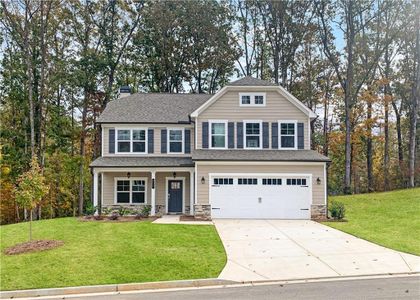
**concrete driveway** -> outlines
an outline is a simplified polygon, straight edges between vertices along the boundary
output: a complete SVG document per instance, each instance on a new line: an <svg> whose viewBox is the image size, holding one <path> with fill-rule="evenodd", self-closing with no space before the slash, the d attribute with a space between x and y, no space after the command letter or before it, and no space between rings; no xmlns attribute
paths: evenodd
<svg viewBox="0 0 420 300"><path fill-rule="evenodd" d="M405 273L420 272L420 257L392 250L369 242L313 221L299 220L250 220L216 219L214 223L221 238L227 253L228 261L218 278L237 281L276 280L312 278L367 275L395 273Z"/></svg>

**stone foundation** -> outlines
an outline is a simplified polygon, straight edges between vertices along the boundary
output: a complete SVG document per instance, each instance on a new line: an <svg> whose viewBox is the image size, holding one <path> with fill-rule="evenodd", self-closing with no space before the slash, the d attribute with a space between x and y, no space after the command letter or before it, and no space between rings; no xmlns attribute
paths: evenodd
<svg viewBox="0 0 420 300"><path fill-rule="evenodd" d="M195 204L194 207L194 214L195 218L203 220L211 220L211 205L205 204Z"/></svg>
<svg viewBox="0 0 420 300"><path fill-rule="evenodd" d="M311 219L316 219L314 220L321 219L326 219L327 217L327 209L326 205L311 205Z"/></svg>
<svg viewBox="0 0 420 300"><path fill-rule="evenodd" d="M155 210L156 216L162 216L162 215L166 214L166 212L165 205L155 205Z"/></svg>
<svg viewBox="0 0 420 300"><path fill-rule="evenodd" d="M131 216L135 215L140 214L144 207L150 207L150 205L146 204L131 205L129 204L119 204L117 205L111 205L103 206L101 210L102 215L103 214L108 215L115 213L119 213L121 208L125 208L125 215Z"/></svg>

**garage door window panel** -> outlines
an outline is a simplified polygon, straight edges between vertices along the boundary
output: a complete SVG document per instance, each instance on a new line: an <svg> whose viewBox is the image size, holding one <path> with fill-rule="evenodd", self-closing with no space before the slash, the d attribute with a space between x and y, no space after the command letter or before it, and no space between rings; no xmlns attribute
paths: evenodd
<svg viewBox="0 0 420 300"><path fill-rule="evenodd" d="M258 183L258 179L256 178L239 178L238 181L238 185L257 185Z"/></svg>
<svg viewBox="0 0 420 300"><path fill-rule="evenodd" d="M282 185L282 179L280 178L263 178L262 180L262 184L265 185Z"/></svg>
<svg viewBox="0 0 420 300"><path fill-rule="evenodd" d="M245 122L245 134L244 136L245 140L244 144L246 149L260 149L261 147L262 142L261 140L262 136L261 131L261 126L262 128L261 122Z"/></svg>
<svg viewBox="0 0 420 300"><path fill-rule="evenodd" d="M303 178L289 178L286 180L286 184L289 185L302 186L306 186L307 184L307 179Z"/></svg>
<svg viewBox="0 0 420 300"><path fill-rule="evenodd" d="M213 184L216 185L233 185L233 178L214 178L213 180Z"/></svg>
<svg viewBox="0 0 420 300"><path fill-rule="evenodd" d="M296 122L281 122L279 128L280 126L280 148L283 149L296 149L297 144L296 141L297 137Z"/></svg>

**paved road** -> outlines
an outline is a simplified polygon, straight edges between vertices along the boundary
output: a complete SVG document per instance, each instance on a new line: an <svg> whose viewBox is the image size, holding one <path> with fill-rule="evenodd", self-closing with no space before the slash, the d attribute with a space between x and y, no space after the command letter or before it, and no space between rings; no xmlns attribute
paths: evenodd
<svg viewBox="0 0 420 300"><path fill-rule="evenodd" d="M72 300L79 299L100 300L98 299L125 300L160 300L169 299L173 300L220 299L239 299L243 300L250 299L309 299L313 300L320 299L324 300L329 299L416 299L420 299L420 276L406 277L353 280L288 284L282 285L277 284L273 285L263 285L239 287L200 289L166 292L140 293L129 293L117 295L95 296L76 298L71 298Z"/></svg>

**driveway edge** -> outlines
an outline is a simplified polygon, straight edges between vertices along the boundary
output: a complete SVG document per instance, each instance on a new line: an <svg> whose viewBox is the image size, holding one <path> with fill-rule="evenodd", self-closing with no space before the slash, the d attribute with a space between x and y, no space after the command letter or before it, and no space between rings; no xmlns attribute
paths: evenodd
<svg viewBox="0 0 420 300"><path fill-rule="evenodd" d="M76 287L53 288L39 289L21 290L9 291L0 291L0 299L28 298L37 297L69 295L80 294L103 293L143 290L169 289L180 288L189 288L237 284L237 282L214 278L210 279L185 280L173 281L152 282L140 283L115 284L105 285L82 286Z"/></svg>

